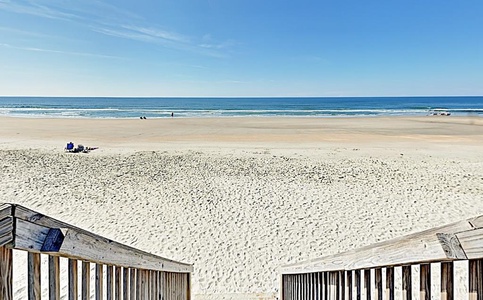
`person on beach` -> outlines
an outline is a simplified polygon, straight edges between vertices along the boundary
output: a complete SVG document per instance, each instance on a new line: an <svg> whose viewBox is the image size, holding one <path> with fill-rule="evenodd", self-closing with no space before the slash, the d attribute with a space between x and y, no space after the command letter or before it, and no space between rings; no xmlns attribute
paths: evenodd
<svg viewBox="0 0 483 300"><path fill-rule="evenodd" d="M174 113L172 111L171 113L171 117L174 117Z"/></svg>

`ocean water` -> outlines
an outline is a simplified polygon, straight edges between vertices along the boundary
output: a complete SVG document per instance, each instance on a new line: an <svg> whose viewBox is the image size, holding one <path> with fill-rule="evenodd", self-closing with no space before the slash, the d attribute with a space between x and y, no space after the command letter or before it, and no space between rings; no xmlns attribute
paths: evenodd
<svg viewBox="0 0 483 300"><path fill-rule="evenodd" d="M353 97L293 98L116 98L94 97L85 98L79 97L0 97L0 116L39 118L138 118L142 116L149 118L164 118L171 117L171 112L176 117L240 117L251 116L262 117L289 116L318 117L387 116L423 116L428 114L431 109L444 109L453 115L470 115L483 116L483 96L465 97L458 97Z"/></svg>

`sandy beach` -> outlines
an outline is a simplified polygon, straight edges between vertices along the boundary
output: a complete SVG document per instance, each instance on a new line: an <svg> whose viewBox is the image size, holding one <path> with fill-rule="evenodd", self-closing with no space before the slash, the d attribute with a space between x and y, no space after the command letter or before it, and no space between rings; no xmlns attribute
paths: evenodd
<svg viewBox="0 0 483 300"><path fill-rule="evenodd" d="M454 117L429 116L419 117L329 118L205 118L125 119L36 119L0 117L0 201L20 204L117 241L165 257L194 264L193 285L194 299L276 299L279 286L278 266L344 251L440 225L483 214L483 119L478 117ZM86 153L65 153L62 148L70 141L99 149ZM24 291L18 291L18 300Z"/></svg>

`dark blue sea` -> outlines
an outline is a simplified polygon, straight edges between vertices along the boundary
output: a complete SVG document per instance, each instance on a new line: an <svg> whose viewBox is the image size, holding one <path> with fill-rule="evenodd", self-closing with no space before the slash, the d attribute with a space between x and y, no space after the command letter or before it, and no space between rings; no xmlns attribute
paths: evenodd
<svg viewBox="0 0 483 300"><path fill-rule="evenodd" d="M142 116L149 118L164 118L171 117L171 112L176 117L273 117L281 116L288 117L324 117L419 116L427 115L433 109L444 109L452 115L461 116L474 115L483 117L483 96L463 97L383 97L293 98L115 98L93 97L86 98L78 97L0 97L0 116L5 116L35 118L138 118Z"/></svg>

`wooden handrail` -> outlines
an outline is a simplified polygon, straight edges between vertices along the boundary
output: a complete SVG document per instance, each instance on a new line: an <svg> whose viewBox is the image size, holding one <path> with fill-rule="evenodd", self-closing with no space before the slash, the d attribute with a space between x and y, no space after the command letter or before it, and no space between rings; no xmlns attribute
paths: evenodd
<svg viewBox="0 0 483 300"><path fill-rule="evenodd" d="M42 253L74 259L89 261L95 263L131 268L145 269L157 271L188 273L193 271L193 266L189 264L178 262L165 258L119 243L36 212L17 204L3 203L0 207L0 246L37 253Z"/></svg>
<svg viewBox="0 0 483 300"><path fill-rule="evenodd" d="M483 258L483 216L474 218L431 229L425 231L378 243L361 248L337 254L293 264L285 265L280 268L281 274L298 274L314 272L339 271L375 268L380 267L398 266L412 264Z"/></svg>

